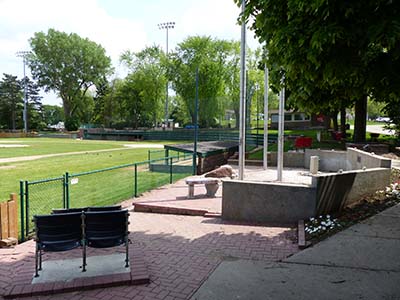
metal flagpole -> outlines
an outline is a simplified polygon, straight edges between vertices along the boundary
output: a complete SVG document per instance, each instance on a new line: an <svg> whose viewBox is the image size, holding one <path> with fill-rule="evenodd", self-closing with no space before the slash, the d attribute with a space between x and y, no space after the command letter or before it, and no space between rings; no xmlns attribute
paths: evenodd
<svg viewBox="0 0 400 300"><path fill-rule="evenodd" d="M282 89L280 93L279 114L279 118L278 145L278 151L277 172L277 179L278 181L282 181L283 166L283 162L284 140L284 115L285 95L284 80L284 76L283 76L281 81L282 85Z"/></svg>
<svg viewBox="0 0 400 300"><path fill-rule="evenodd" d="M198 131L198 97L199 77L199 71L197 66L195 75L196 77L195 97L194 120L194 127L195 125L194 132L194 141L193 160L193 175L197 175L197 151Z"/></svg>
<svg viewBox="0 0 400 300"><path fill-rule="evenodd" d="M246 135L245 137L246 117L246 102L245 104L246 96L246 24L244 18L245 4L245 0L242 0L242 12L243 20L242 18L241 37L241 55L240 62L241 66L240 75L240 113L239 136L239 180L243 180L244 176L245 154L245 143Z"/></svg>
<svg viewBox="0 0 400 300"><path fill-rule="evenodd" d="M266 170L268 166L268 126L269 118L268 112L269 114L268 105L268 100L269 84L268 79L269 81L268 75L269 77L269 71L266 64L265 63L264 74L264 149L263 162L263 166L264 170Z"/></svg>

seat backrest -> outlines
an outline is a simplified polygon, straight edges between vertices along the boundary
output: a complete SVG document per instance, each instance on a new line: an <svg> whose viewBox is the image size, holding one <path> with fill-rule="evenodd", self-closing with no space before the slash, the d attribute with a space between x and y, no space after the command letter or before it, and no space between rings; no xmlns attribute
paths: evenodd
<svg viewBox="0 0 400 300"><path fill-rule="evenodd" d="M76 213L58 214L34 216L34 221L36 229L36 241L41 249L45 251L66 251L80 246L82 241L82 212Z"/></svg>
<svg viewBox="0 0 400 300"><path fill-rule="evenodd" d="M84 213L85 238L86 246L98 248L104 248L117 246L123 244L128 233L128 220L129 214L127 210L117 210L115 211L95 211L97 212L89 211Z"/></svg>
<svg viewBox="0 0 400 300"><path fill-rule="evenodd" d="M121 205L117 205L113 206L100 206L88 207L87 211L115 211L120 210L122 209Z"/></svg>
<svg viewBox="0 0 400 300"><path fill-rule="evenodd" d="M86 207L82 207L84 208L76 208L60 209L52 209L52 210L51 214L59 214L74 213L78 213L76 212L82 213L80 212L85 211L89 209Z"/></svg>

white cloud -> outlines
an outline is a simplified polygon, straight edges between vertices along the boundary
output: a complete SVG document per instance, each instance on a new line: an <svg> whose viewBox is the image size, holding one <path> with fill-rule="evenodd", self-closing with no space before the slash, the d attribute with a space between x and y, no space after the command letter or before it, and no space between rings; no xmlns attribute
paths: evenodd
<svg viewBox="0 0 400 300"><path fill-rule="evenodd" d="M101 44L112 59L115 67L121 76L124 72L118 65L119 55L125 50L139 51L147 45L158 44L165 48L165 32L157 29L157 22L176 21L176 27L170 34L170 49L189 35L209 35L214 37L240 40L240 26L236 24L240 9L234 4L233 0L171 0L167 2L163 0L143 0L147 2L108 0L0 0L0 73L10 73L22 77L22 64L21 59L15 56L16 51L29 50L29 39L38 31L46 32L50 28L66 32L74 32L95 42ZM248 44L255 48L258 44L251 38L253 34L248 33Z"/></svg>
<svg viewBox="0 0 400 300"><path fill-rule="evenodd" d="M20 59L15 56L16 51L29 50L29 39L33 36L35 32L41 31L46 32L50 28L70 33L74 32L95 42L102 45L106 50L107 55L112 58L114 65L118 65L119 56L123 50L130 49L138 52L148 42L143 23L137 22L131 20L111 17L103 8L101 8L96 0L71 0L67 1L39 0L32 1L26 0L0 0L0 72L14 74L22 77L22 69Z"/></svg>

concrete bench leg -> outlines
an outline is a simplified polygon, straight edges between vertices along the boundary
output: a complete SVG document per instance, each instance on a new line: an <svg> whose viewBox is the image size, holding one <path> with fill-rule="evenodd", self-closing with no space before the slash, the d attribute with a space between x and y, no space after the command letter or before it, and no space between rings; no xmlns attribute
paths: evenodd
<svg viewBox="0 0 400 300"><path fill-rule="evenodd" d="M189 184L188 187L188 198L194 198L194 184Z"/></svg>
<svg viewBox="0 0 400 300"><path fill-rule="evenodd" d="M208 197L215 197L215 195L219 187L218 183L208 183L210 184L205 184L206 190L207 191L206 194Z"/></svg>

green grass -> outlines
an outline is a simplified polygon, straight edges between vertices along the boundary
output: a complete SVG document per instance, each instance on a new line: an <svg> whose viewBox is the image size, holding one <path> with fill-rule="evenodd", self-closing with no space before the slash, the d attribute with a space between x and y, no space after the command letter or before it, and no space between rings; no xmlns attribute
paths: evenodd
<svg viewBox="0 0 400 300"><path fill-rule="evenodd" d="M65 153L87 151L105 150L108 149L124 148L124 144L136 144L141 142L115 141L82 140L80 140L53 138L22 138L18 139L0 138L0 145L5 144L17 144L28 145L28 147L14 148L0 148L0 158L5 158L36 155L42 155L60 153ZM170 144L176 142L166 141L145 141L146 144Z"/></svg>
<svg viewBox="0 0 400 300"><path fill-rule="evenodd" d="M147 160L149 149L145 148L141 149L133 149L127 148L123 150L117 150L93 153L86 153L44 158L30 161L3 163L0 164L0 176L2 179L0 183L0 202L8 198L9 194L13 192L19 193L19 180L29 180L29 181L62 176L65 172L76 173L100 169L125 164L138 162ZM0 148L0 156L6 158L30 155L57 153L65 153L73 151L88 151L121 148L129 142L99 141L79 141L67 139L33 138L35 139L1 139L1 142L5 140L20 143L25 143L31 145L26 152L17 151L24 148Z"/></svg>
<svg viewBox="0 0 400 300"><path fill-rule="evenodd" d="M10 139L2 138L0 140L0 144L17 144L26 145L29 147L13 148L0 148L0 158L18 157L22 156L41 155L59 153L63 153L85 151L102 150L107 149L122 148L124 143L123 142L105 141L87 141L67 139L47 138L32 138Z"/></svg>
<svg viewBox="0 0 400 300"><path fill-rule="evenodd" d="M154 148L125 148L120 150L115 148L123 148L123 144L132 144L124 141L81 141L66 139L36 138L32 139L1 139L0 143L4 142L30 145L30 147L22 148L0 148L2 158L9 158L30 155L76 152L81 151L81 153L56 156L27 161L0 163L0 175L2 179L0 183L0 202L7 200L10 193L19 193L19 180L26 180L30 182L45 179L56 179L29 185L29 215L26 219L30 220L34 214L49 214L52 208L60 208L64 206L63 191L64 187L62 177L67 171L74 180L78 179L77 183L72 184L71 178L69 182L70 207L97 206L115 204L132 197L135 193L134 184L135 180L133 164L148 160L148 150L157 150L151 158L155 159L164 157L164 152ZM137 189L138 195L150 189L169 183L170 177L169 173L163 173L149 172L147 164L138 166ZM128 166L116 169L83 175L73 176L75 174L104 169L127 164L132 164ZM187 176L190 174L173 174L173 181ZM169 144L174 142L168 141L146 142L146 144L150 143ZM177 155L176 151L170 151L169 156ZM32 230L32 222L27 222ZM99 152L88 152L95 150L103 150Z"/></svg>
<svg viewBox="0 0 400 300"><path fill-rule="evenodd" d="M71 179L69 182L70 207L103 206L115 204L134 196L135 192L135 184L134 167L130 166L112 170L73 177L73 180L79 180L73 184ZM28 216L29 221L33 215L38 214L49 214L53 208L60 208L64 207L63 198L62 180L55 181L47 182L30 185L29 190L29 194L30 216ZM147 169L147 165L142 165L138 168L137 177L137 193L140 194L151 189L170 183L170 173L151 172ZM173 182L191 174L173 174ZM33 229L31 222L29 230Z"/></svg>

